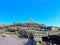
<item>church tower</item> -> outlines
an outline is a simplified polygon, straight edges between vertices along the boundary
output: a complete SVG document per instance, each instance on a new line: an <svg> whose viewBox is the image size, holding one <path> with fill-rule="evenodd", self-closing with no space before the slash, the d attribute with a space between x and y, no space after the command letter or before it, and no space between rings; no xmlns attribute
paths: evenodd
<svg viewBox="0 0 60 45"><path fill-rule="evenodd" d="M30 18L30 23L33 23L32 18Z"/></svg>

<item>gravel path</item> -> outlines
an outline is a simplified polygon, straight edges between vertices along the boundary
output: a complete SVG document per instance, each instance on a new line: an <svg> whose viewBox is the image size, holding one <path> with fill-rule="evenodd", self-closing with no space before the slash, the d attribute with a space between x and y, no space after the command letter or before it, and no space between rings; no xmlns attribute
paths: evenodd
<svg viewBox="0 0 60 45"><path fill-rule="evenodd" d="M17 36L13 35L8 35L5 37L0 36L0 45L23 45L28 42L28 39L24 38L18 38Z"/></svg>

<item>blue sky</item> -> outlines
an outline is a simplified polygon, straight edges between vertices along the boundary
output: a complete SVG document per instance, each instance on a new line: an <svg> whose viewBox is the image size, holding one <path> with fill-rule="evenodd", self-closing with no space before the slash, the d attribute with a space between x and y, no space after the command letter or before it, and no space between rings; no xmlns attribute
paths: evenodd
<svg viewBox="0 0 60 45"><path fill-rule="evenodd" d="M44 24L48 26L51 25L56 26L60 26L60 1L58 0L0 0L0 24L12 24L14 22L29 22L30 18L32 18L34 22Z"/></svg>

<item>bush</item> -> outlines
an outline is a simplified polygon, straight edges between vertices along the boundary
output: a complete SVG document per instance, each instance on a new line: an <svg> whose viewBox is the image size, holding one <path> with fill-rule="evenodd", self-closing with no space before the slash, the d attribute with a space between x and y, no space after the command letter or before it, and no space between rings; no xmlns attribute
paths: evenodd
<svg viewBox="0 0 60 45"><path fill-rule="evenodd" d="M27 38L28 36L26 31L25 30L21 30L17 32L21 35L18 36L21 37Z"/></svg>
<svg viewBox="0 0 60 45"><path fill-rule="evenodd" d="M41 41L38 42L41 43Z"/></svg>
<svg viewBox="0 0 60 45"><path fill-rule="evenodd" d="M9 29L6 31L11 32L15 32L15 30L13 29Z"/></svg>

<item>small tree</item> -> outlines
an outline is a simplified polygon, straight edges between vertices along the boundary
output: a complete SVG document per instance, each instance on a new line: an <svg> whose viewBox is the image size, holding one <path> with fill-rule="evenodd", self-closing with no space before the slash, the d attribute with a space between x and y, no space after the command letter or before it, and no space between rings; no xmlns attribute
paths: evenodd
<svg viewBox="0 0 60 45"><path fill-rule="evenodd" d="M15 30L13 29L9 29L6 31L11 32L15 32Z"/></svg>
<svg viewBox="0 0 60 45"><path fill-rule="evenodd" d="M19 30L18 32L20 35L20 37L28 37L27 32L24 30Z"/></svg>

